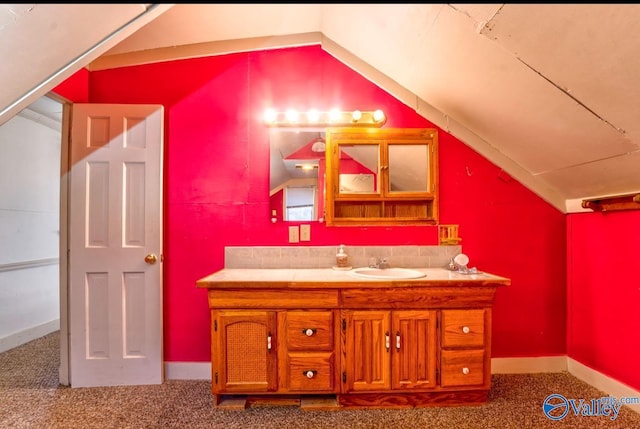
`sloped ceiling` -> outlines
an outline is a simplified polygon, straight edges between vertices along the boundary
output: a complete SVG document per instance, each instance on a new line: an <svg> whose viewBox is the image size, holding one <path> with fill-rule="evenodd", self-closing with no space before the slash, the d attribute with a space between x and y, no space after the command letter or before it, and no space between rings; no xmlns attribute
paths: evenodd
<svg viewBox="0 0 640 429"><path fill-rule="evenodd" d="M479 152L562 211L580 211L580 199L640 191L640 139L639 104L640 40L636 24L640 21L640 5L536 4L348 4L328 5L238 4L164 5L155 11L143 4L124 5L0 5L0 54L13 60L0 70L0 78L13 85L3 85L0 94L0 107L9 106L23 93L44 94L54 85L45 80L69 64L94 70L171 59L277 47L317 44L403 101L418 112ZM84 50L92 49L93 56L78 60ZM18 17L7 23L7 10ZM87 19L89 13L103 18L99 20ZM24 11L29 6L37 21ZM74 31L60 31L62 25ZM27 67L28 75L20 74Z"/></svg>

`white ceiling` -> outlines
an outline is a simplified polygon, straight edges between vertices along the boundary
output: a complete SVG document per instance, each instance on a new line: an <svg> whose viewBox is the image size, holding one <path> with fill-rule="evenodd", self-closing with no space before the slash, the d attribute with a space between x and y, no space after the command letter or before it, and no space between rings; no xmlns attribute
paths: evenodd
<svg viewBox="0 0 640 429"><path fill-rule="evenodd" d="M37 4L29 5L0 5L0 56L12 59L0 69L0 79L12 85L0 85L0 123L82 66L92 70L180 58L309 44L317 44L403 101L425 117L464 142L562 211L578 211L581 199L640 191L640 96L640 39L636 25L640 20L640 5L598 4L336 4L260 4L244 5L230 4L180 5L110 4Z"/></svg>

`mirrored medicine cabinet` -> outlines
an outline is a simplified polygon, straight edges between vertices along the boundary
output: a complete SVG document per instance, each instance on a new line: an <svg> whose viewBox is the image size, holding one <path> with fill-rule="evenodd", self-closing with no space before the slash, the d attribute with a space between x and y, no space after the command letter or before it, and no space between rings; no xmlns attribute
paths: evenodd
<svg viewBox="0 0 640 429"><path fill-rule="evenodd" d="M326 192L326 225L367 225L436 224L438 212L437 130L429 128L384 129L335 128L326 130L327 157Z"/></svg>

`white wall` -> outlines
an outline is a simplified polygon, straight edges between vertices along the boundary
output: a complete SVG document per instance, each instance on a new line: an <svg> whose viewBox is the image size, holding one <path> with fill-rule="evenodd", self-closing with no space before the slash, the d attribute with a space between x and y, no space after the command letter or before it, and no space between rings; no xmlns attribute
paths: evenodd
<svg viewBox="0 0 640 429"><path fill-rule="evenodd" d="M60 124L29 109L25 110L0 126L0 352L42 336L59 328L59 206L61 137Z"/></svg>

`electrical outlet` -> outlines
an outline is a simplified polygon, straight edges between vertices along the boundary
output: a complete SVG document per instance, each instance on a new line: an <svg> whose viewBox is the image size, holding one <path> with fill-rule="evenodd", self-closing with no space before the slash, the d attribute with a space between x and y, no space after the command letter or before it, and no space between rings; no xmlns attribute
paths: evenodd
<svg viewBox="0 0 640 429"><path fill-rule="evenodd" d="M302 224L304 225L300 225L300 241L310 241L310 225L308 224Z"/></svg>
<svg viewBox="0 0 640 429"><path fill-rule="evenodd" d="M289 226L288 233L289 231L289 243L295 243L299 242L299 230L298 226Z"/></svg>

